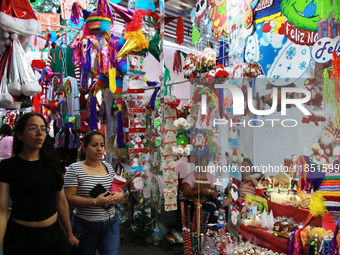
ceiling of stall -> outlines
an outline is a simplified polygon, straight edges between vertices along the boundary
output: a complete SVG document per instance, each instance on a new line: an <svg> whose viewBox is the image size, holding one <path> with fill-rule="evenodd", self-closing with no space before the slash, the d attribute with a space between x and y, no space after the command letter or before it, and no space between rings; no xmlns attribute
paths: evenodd
<svg viewBox="0 0 340 255"><path fill-rule="evenodd" d="M191 43L192 23L190 19L190 13L192 9L196 4L196 0L165 0L165 13L166 17L177 17L181 16L183 20L184 32L184 40L183 45L191 47ZM176 42L176 36L177 20L174 20L165 26L165 40L172 42ZM205 38L196 46L198 50L202 50L210 43L214 43L213 47L217 45L217 41L212 38L209 39ZM156 9L156 12L159 13L159 0L154 1ZM128 2L123 0L118 4L122 6L127 7ZM117 16L117 20L121 22L125 22L124 21Z"/></svg>

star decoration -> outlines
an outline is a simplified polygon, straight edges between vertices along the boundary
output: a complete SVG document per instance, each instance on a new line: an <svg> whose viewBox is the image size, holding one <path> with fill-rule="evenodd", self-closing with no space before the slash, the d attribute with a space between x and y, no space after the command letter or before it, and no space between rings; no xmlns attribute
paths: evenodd
<svg viewBox="0 0 340 255"><path fill-rule="evenodd" d="M289 64L291 65L287 67L287 72L292 69L291 66L293 64Z"/></svg>
<svg viewBox="0 0 340 255"><path fill-rule="evenodd" d="M275 75L273 76L276 80L280 80L278 79L282 76L278 75Z"/></svg>

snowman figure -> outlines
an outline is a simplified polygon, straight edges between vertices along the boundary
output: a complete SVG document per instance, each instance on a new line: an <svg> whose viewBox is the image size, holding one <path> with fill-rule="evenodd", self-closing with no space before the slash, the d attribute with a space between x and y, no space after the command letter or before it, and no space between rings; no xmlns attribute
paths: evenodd
<svg viewBox="0 0 340 255"><path fill-rule="evenodd" d="M132 164L133 168L135 166L139 166L139 161L137 157L136 157L134 158L133 159L133 166Z"/></svg>
<svg viewBox="0 0 340 255"><path fill-rule="evenodd" d="M138 135L135 139L134 144L134 148L144 148L143 141L142 143L142 138L139 136Z"/></svg>
<svg viewBox="0 0 340 255"><path fill-rule="evenodd" d="M141 116L137 115L136 115L134 119L134 124L136 128L141 128L142 127L141 123L142 125L142 120Z"/></svg>

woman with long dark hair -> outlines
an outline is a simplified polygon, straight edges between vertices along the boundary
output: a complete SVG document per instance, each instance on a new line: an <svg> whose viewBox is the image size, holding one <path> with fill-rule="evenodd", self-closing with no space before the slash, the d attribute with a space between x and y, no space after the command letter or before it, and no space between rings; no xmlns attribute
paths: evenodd
<svg viewBox="0 0 340 255"><path fill-rule="evenodd" d="M258 182L262 177L263 176L261 173L257 173L257 176L253 175L255 174L252 161L248 158L244 158L241 164L241 168L240 169L242 174L241 189L241 198L246 198L246 194L256 195L256 188L258 184Z"/></svg>
<svg viewBox="0 0 340 255"><path fill-rule="evenodd" d="M64 186L67 199L70 205L75 207L72 223L74 233L80 240L79 248L82 255L94 255L98 248L100 255L119 255L119 250L120 238L118 221L115 216L115 204L121 201L124 197L123 191L109 192L115 174L111 164L101 161L105 151L105 138L102 133L95 131L89 131L84 136L78 158L79 162L70 165L66 173Z"/></svg>
<svg viewBox="0 0 340 255"><path fill-rule="evenodd" d="M13 137L13 133L11 128L10 125L6 124L3 124L0 129L0 161L4 160L2 159L10 158L12 155Z"/></svg>
<svg viewBox="0 0 340 255"><path fill-rule="evenodd" d="M79 242L74 236L72 232L69 216L69 209L63 188L63 170L60 166L54 146L48 134L49 130L46 121L43 116L37 113L28 113L21 116L15 126L15 131L13 145L13 157L0 162L0 245L3 241L3 251L4 255L11 254L68 255L70 254L68 243L77 246ZM9 197L11 197L13 203L10 217L8 220L8 207Z"/></svg>

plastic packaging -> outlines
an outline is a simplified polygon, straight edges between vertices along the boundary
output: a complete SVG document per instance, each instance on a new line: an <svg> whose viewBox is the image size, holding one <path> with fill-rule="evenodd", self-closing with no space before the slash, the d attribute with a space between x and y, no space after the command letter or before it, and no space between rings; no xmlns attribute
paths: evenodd
<svg viewBox="0 0 340 255"><path fill-rule="evenodd" d="M157 224L156 224L154 229L153 232L152 237L153 235L153 244L155 245L159 245L160 238L159 237L159 229Z"/></svg>

